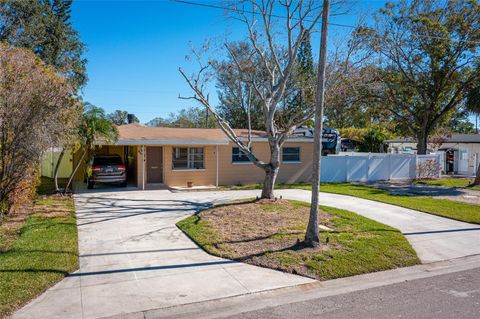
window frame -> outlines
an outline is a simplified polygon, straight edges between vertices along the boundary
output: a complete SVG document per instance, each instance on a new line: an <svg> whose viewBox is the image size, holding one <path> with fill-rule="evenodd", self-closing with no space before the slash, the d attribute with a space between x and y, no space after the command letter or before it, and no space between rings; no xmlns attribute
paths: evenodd
<svg viewBox="0 0 480 319"><path fill-rule="evenodd" d="M239 147L232 146L232 150L231 163L234 164L253 164L243 151L241 151ZM245 158L247 160L234 160L234 156ZM234 154L234 150L237 149L240 154ZM251 148L250 149L251 151Z"/></svg>
<svg viewBox="0 0 480 319"><path fill-rule="evenodd" d="M287 164L291 163L293 164L297 163L301 163L301 147L299 146L292 147L288 146L286 147L282 147L282 163L286 163ZM285 155L290 156L295 155L293 154L285 154L285 149L297 149L298 151L298 159L295 159L285 160Z"/></svg>
<svg viewBox="0 0 480 319"><path fill-rule="evenodd" d="M205 147L172 147L172 171L175 170L181 171L190 170L205 170ZM179 167L175 165L176 160L179 161L176 157L176 149L182 149L186 150L186 162L186 166ZM200 167L195 167L195 163L201 163ZM194 158L201 155L201 159ZM185 162L183 158L180 162Z"/></svg>

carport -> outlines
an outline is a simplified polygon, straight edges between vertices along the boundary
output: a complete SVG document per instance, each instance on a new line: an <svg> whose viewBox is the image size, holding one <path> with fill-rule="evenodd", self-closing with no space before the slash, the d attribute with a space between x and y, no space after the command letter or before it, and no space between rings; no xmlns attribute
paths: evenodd
<svg viewBox="0 0 480 319"><path fill-rule="evenodd" d="M93 150L89 151L88 155L76 173L74 179L75 183L86 183L86 173L88 168L90 164L89 160L90 161L95 154L107 154L111 155L115 154L120 156L122 158L127 170L127 183L131 186L139 187L137 180L139 166L138 163L138 147L134 145L97 145ZM73 157L73 164L77 163L81 156L81 152L76 152Z"/></svg>

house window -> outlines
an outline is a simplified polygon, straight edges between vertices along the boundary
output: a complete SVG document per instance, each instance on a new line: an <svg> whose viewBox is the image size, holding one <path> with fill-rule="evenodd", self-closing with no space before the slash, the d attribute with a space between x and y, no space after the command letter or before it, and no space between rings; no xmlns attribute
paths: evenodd
<svg viewBox="0 0 480 319"><path fill-rule="evenodd" d="M250 162L250 161L247 156L243 151L241 151L239 147L233 147L232 150L232 163L246 163Z"/></svg>
<svg viewBox="0 0 480 319"><path fill-rule="evenodd" d="M182 148L174 147L173 149L172 160L172 169L204 169L204 148Z"/></svg>
<svg viewBox="0 0 480 319"><path fill-rule="evenodd" d="M282 162L300 162L300 147L283 147L282 152Z"/></svg>

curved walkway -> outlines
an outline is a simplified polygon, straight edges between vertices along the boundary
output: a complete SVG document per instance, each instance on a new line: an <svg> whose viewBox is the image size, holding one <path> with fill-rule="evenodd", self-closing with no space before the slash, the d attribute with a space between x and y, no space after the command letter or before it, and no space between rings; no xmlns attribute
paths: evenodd
<svg viewBox="0 0 480 319"><path fill-rule="evenodd" d="M260 194L259 190L239 191L173 193L167 190L143 191L118 191L94 190L75 196L79 234L80 269L46 292L15 314L13 318L96 318L215 299L301 284L315 282L310 279L214 257L201 250L175 226L176 222L210 205L233 199L254 197ZM320 198L321 204L345 209L400 229L412 244L423 262L429 262L480 253L480 226L459 222L390 205L347 196L321 193ZM278 190L277 196L310 202L310 192L303 190Z"/></svg>
<svg viewBox="0 0 480 319"><path fill-rule="evenodd" d="M350 196L327 193L320 193L320 204L348 210L398 229L405 235L417 253L422 263L426 263L462 257L471 255L480 254L480 225L462 222L393 205ZM210 192L200 193L182 194L188 197L195 198L201 197L202 202L208 201L216 202L233 198L243 198L254 197L258 195L259 191L229 191L227 192ZM289 199L310 202L311 191L292 189L276 191L276 196L282 196Z"/></svg>

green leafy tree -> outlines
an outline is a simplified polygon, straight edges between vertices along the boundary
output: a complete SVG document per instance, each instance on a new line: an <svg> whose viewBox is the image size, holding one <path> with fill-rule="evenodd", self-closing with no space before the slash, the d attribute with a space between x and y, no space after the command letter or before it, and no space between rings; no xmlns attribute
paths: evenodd
<svg viewBox="0 0 480 319"><path fill-rule="evenodd" d="M147 126L169 127L192 128L216 128L216 121L213 115L204 108L200 107L191 107L189 108L184 108L177 112L171 112L167 118L157 117L146 123Z"/></svg>
<svg viewBox="0 0 480 319"><path fill-rule="evenodd" d="M78 142L77 149L81 151L81 156L71 175L65 188L65 192L67 191L73 179L81 164L85 159L89 151L93 149L96 141L101 141L108 144L116 141L118 137L118 132L115 126L108 118L103 109L86 102L84 105L84 109L78 127Z"/></svg>
<svg viewBox="0 0 480 319"><path fill-rule="evenodd" d="M115 110L114 112L108 114L107 117L113 124L118 125L123 125L128 124L128 114L130 114L126 111L119 110ZM134 123L138 123L140 122L138 118L133 114L132 115L132 122Z"/></svg>
<svg viewBox="0 0 480 319"><path fill-rule="evenodd" d="M283 126L287 125L289 119L291 115L299 112L306 111L315 103L316 83L316 75L315 64L313 59L310 32L307 32L298 49L295 71L294 75L288 86L287 94L289 95L289 100L278 113L279 121ZM309 119L304 125L313 127L313 119Z"/></svg>
<svg viewBox="0 0 480 319"><path fill-rule="evenodd" d="M473 66L479 61L480 33L480 7L477 1L449 0L450 1L418 0L416 1L401 1L395 4L389 3L376 15L377 27L373 29L366 28L359 30L358 34L365 40L366 47L378 53L380 70L377 77L379 84L372 95L388 109L404 135L416 136L418 154L426 154L428 137L460 108L470 88L480 75L480 71Z"/></svg>
<svg viewBox="0 0 480 319"><path fill-rule="evenodd" d="M364 128L357 128L353 127L340 129L341 136L345 138L349 138L355 141L359 142L358 148L360 152L366 152L379 153L385 152L385 146L384 141L396 137L393 133L384 127L377 125L371 125Z"/></svg>
<svg viewBox="0 0 480 319"><path fill-rule="evenodd" d="M461 109L452 116L445 125L446 125L451 128L452 133L461 134L468 134L475 133L475 130L474 123L471 122L469 118L469 111L465 109Z"/></svg>
<svg viewBox="0 0 480 319"><path fill-rule="evenodd" d="M87 81L86 68L86 61L83 57L85 46L81 41L77 31L73 29L71 22L71 10L72 0L0 0L0 41L6 42L17 47L25 47L30 49L47 64L53 66L70 79L76 89L85 85Z"/></svg>
<svg viewBox="0 0 480 319"><path fill-rule="evenodd" d="M359 147L359 151L362 152L383 153L385 150L385 146L383 142L393 136L390 133L383 129L378 127L368 127L365 131L362 137L360 146Z"/></svg>

